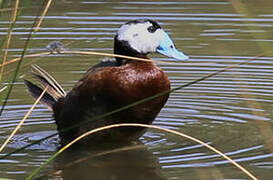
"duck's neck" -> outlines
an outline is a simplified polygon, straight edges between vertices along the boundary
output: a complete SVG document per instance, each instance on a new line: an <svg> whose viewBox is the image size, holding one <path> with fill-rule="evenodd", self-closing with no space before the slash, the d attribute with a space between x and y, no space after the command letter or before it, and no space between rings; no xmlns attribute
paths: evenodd
<svg viewBox="0 0 273 180"><path fill-rule="evenodd" d="M127 41L121 41L117 39L117 36L115 36L114 43L114 54L122 55L127 56L143 58L147 58L148 59L147 55L143 54L141 54L136 51L130 47ZM129 60L122 58L116 57L117 65L119 65L119 66L124 64L131 60Z"/></svg>

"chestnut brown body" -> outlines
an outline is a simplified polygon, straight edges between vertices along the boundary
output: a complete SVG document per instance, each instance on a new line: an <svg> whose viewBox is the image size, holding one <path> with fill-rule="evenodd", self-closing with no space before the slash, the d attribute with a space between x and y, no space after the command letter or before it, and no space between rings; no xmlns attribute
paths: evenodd
<svg viewBox="0 0 273 180"><path fill-rule="evenodd" d="M63 145L67 143L88 131L103 126L120 123L138 123L151 124L166 102L168 98L169 94L163 95L116 113L106 116L101 117L103 115L136 102L163 92L167 92L170 88L170 83L168 78L164 72L152 62L130 60L119 57L113 60L104 61L92 67L76 85L70 92L66 93L58 83L51 76L38 66L33 67L39 74L33 74L43 85L48 87L47 91L39 101L49 107L53 112L61 140ZM114 54L144 58L148 59L147 54L157 52L166 56L181 60L185 60L189 57L177 50L171 38L161 27L157 22L149 19L141 19L127 22L120 27L114 39ZM104 131L84 138L81 142L95 142L128 141L135 140L145 132L143 128L124 127ZM25 80L25 82L31 95L37 99L44 90L29 81ZM58 45L53 43L54 47Z"/></svg>
<svg viewBox="0 0 273 180"><path fill-rule="evenodd" d="M153 63L137 61L130 61L120 66L114 66L91 68L85 75L67 95L65 98L59 99L54 107L54 115L59 131L84 121L89 121L87 123L68 131L62 132L60 134L62 141L70 141L85 132L89 130L107 125L119 123L140 123L151 124L168 99L168 94L130 108L109 116L100 119L90 120L95 117L114 110L140 100L168 90L170 89L170 83L168 78L164 72ZM144 133L143 128L134 128L130 127L126 128L123 127L110 130L88 137L87 139L96 141L100 140L104 141L113 140L121 141L135 139Z"/></svg>

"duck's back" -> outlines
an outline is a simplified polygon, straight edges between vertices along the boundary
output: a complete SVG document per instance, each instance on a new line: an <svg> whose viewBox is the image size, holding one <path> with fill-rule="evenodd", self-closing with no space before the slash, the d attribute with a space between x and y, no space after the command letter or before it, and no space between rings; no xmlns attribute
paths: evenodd
<svg viewBox="0 0 273 180"><path fill-rule="evenodd" d="M66 97L59 100L54 107L54 115L58 126L58 130L61 130L88 120L87 124L83 124L78 127L60 134L62 140L69 141L89 130L107 125L118 123L141 123L150 124L154 119L164 105L168 98L168 94L157 98L115 114L103 118L91 120L95 117L106 113L153 95L169 90L170 86L168 78L162 70L152 63L147 62L132 61L120 66L111 63L98 66L90 69L85 75L67 95ZM143 128L119 128L106 132L108 133L99 133L96 135L89 137L98 140L129 140L140 136L143 132Z"/></svg>

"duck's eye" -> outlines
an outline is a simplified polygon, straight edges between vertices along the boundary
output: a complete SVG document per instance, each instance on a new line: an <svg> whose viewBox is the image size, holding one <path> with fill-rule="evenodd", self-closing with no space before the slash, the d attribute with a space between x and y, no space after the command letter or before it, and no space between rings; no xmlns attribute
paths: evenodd
<svg viewBox="0 0 273 180"><path fill-rule="evenodd" d="M151 26L147 28L148 32L153 33L157 30L157 28L153 26Z"/></svg>

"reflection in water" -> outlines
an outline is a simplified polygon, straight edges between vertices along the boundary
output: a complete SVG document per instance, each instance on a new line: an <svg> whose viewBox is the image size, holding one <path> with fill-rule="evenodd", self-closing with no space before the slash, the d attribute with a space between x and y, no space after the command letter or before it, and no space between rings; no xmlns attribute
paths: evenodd
<svg viewBox="0 0 273 180"><path fill-rule="evenodd" d="M102 147L94 149L90 148L76 148L74 147L70 150L64 152L55 160L54 165L55 173L47 176L56 179L79 179L83 180L87 179L106 180L145 180L149 179L154 180L161 180L165 179L161 172L161 168L158 162L158 158L151 153L144 144L139 142L129 145L123 145L119 147L116 145L109 145Z"/></svg>

